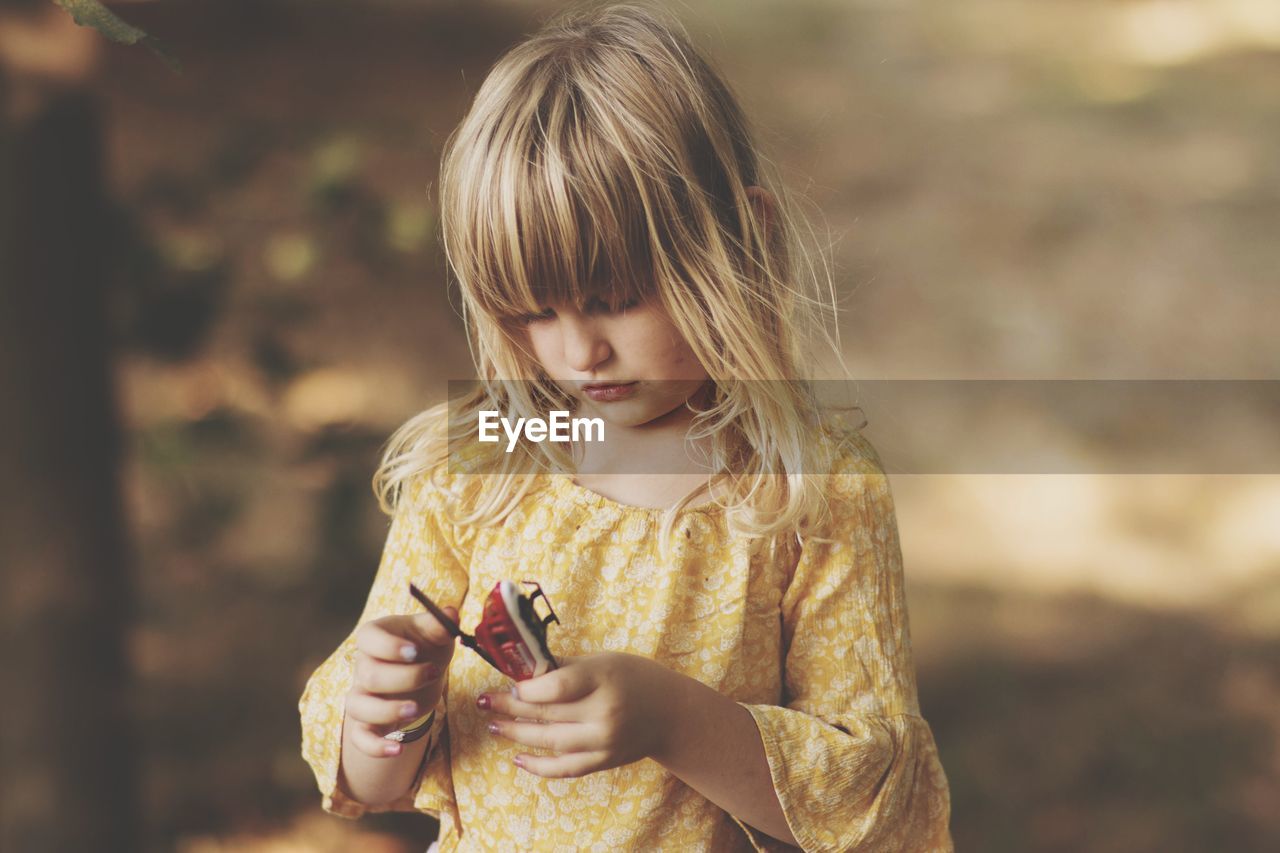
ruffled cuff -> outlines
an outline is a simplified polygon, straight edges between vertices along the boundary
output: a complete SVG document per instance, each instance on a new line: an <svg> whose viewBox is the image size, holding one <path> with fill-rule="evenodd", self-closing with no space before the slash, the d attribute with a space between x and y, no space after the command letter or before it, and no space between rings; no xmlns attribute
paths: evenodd
<svg viewBox="0 0 1280 853"><path fill-rule="evenodd" d="M805 712L772 705L744 704L759 728L774 786L788 826L802 849L809 851L904 850L953 852L949 829L949 791L928 723L919 716L906 714L890 716L844 714L831 723ZM738 821L757 850L770 851L792 849Z"/></svg>
<svg viewBox="0 0 1280 853"><path fill-rule="evenodd" d="M432 765L441 765L439 744L445 729L443 707L439 707L427 735L427 743L422 762L413 782L404 795L391 802L377 806L368 806L348 796L337 781L336 766L330 783L328 773L321 785L323 808L330 813L347 818L358 818L367 813L398 812L418 811L437 817L451 806L452 799L443 795L437 782L440 768ZM317 771L317 782L321 781Z"/></svg>

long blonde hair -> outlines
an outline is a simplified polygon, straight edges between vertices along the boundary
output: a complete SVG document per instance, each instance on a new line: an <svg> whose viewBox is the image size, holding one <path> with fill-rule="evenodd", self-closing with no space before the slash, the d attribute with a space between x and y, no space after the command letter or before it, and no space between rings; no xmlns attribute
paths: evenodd
<svg viewBox="0 0 1280 853"><path fill-rule="evenodd" d="M774 204L754 204L747 188L767 185L749 125L728 85L691 44L679 26L642 7L624 4L562 15L503 56L491 70L443 154L440 184L443 241L450 270L457 280L479 384L471 393L416 415L391 436L373 484L383 510L393 513L405 484L442 467L454 442L473 441L479 409L526 414L574 405L522 346L511 318L537 312L550 301L582 303L594 293L658 300L712 378L711 404L695 417L689 435L709 439L713 481L724 486L718 499L734 529L750 536L803 535L826 519L820 475L831 469L830 444L813 440L828 416L800 371L808 344L817 339L833 346L834 297L828 268L815 253L801 251L791 204L779 184L771 187ZM496 453L477 467L487 475L453 510L455 523L496 522L523 498L541 472L573 470L565 450L551 443L524 443L517 454ZM666 513L660 536L665 546L679 511L709 487L691 493Z"/></svg>

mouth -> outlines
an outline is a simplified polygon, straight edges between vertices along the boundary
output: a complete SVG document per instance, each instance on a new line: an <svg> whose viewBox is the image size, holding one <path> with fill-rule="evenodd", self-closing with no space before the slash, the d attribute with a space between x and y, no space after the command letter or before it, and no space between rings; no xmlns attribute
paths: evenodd
<svg viewBox="0 0 1280 853"><path fill-rule="evenodd" d="M638 382L634 381L623 383L594 383L582 386L581 390L588 397L594 401L608 401L622 399L632 394Z"/></svg>
<svg viewBox="0 0 1280 853"><path fill-rule="evenodd" d="M637 384L635 380L630 382L612 382L592 383L586 384L581 386L581 390L585 391L590 390L598 390L602 389L626 387Z"/></svg>

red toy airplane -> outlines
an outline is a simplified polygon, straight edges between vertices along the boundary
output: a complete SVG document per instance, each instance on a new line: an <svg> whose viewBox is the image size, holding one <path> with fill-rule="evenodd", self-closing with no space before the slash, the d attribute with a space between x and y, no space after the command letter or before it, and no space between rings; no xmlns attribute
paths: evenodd
<svg viewBox="0 0 1280 853"><path fill-rule="evenodd" d="M411 594L464 645L478 653L486 662L514 680L525 680L557 668L557 664L547 646L546 629L550 623L559 621L539 584L529 581L522 582L535 588L531 595L524 595L512 581L504 580L496 583L485 600L481 622L477 625L474 636L468 635L416 586L410 584ZM549 614L543 618L536 613L532 602L540 596L546 604Z"/></svg>

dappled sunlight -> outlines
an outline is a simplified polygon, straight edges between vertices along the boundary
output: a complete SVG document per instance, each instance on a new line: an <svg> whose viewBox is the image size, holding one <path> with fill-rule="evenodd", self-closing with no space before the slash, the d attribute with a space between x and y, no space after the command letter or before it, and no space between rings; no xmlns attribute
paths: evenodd
<svg viewBox="0 0 1280 853"><path fill-rule="evenodd" d="M270 237L264 249L264 262L267 269L275 279L285 282L291 282L303 278L312 270L319 259L318 248L310 235L303 233L282 233Z"/></svg>
<svg viewBox="0 0 1280 853"><path fill-rule="evenodd" d="M306 431L337 424L363 424L381 427L394 421L397 413L403 412L406 405L424 405L428 402L415 390L409 377L391 365L381 369L324 368L301 375L286 388L283 400L283 413L295 428Z"/></svg>
<svg viewBox="0 0 1280 853"><path fill-rule="evenodd" d="M1117 56L1137 63L1161 66L1177 65L1236 50L1280 48L1280 6L1270 0L1140 0L1114 5L1104 14L1113 48Z"/></svg>
<svg viewBox="0 0 1280 853"><path fill-rule="evenodd" d="M1026 2L1022 0L972 0L940 12L935 31L986 50L1077 62L1118 63L1167 68L1237 51L1280 49L1280 9L1270 0L1094 0L1063 2Z"/></svg>
<svg viewBox="0 0 1280 853"><path fill-rule="evenodd" d="M354 371L337 368L327 368L302 375L288 387L283 401L285 414L297 428L312 429L325 424L355 421L371 401L371 390L361 376Z"/></svg>
<svg viewBox="0 0 1280 853"><path fill-rule="evenodd" d="M1102 476L1098 475L896 476L895 480L907 573L920 582L973 584L997 589L1046 595L1089 594L1137 606L1230 614L1243 592L1269 583L1280 585L1280 535L1274 520L1280 517L1280 477L1153 475ZM1268 636L1280 636L1280 620L1265 625L1254 619L1247 627Z"/></svg>
<svg viewBox="0 0 1280 853"><path fill-rule="evenodd" d="M390 245L402 252L416 252L422 250L431 236L431 230L434 224L431 211L425 203L401 201L393 204L387 221L387 239Z"/></svg>
<svg viewBox="0 0 1280 853"><path fill-rule="evenodd" d="M221 410L262 421L283 420L293 428L306 433L337 424L368 425L383 429L393 426L405 408L423 402L422 394L404 370L393 364L374 369L324 368L300 374L278 391L250 366L235 358L211 358L176 364L137 361L123 376L121 392L128 420L136 429L171 422L197 422Z"/></svg>
<svg viewBox="0 0 1280 853"><path fill-rule="evenodd" d="M171 420L197 421L220 407L262 418L271 417L274 410L269 389L258 373L231 359L208 359L176 364L166 364L140 360L122 374L120 393L127 422L136 429Z"/></svg>

